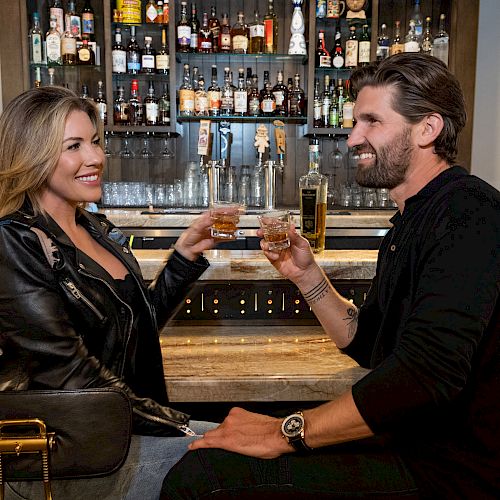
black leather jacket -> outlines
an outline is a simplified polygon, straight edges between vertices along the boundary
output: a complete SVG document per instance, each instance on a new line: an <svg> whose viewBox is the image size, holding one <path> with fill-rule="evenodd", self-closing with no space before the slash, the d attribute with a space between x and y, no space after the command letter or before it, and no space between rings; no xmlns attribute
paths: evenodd
<svg viewBox="0 0 500 500"><path fill-rule="evenodd" d="M141 434L166 435L179 434L178 430L188 423L189 416L165 406L168 402L157 326L163 326L174 308L182 300L189 285L199 277L209 265L202 256L193 264L174 251L163 270L149 288L145 285L138 265L123 234L102 215L79 211L78 220L99 243L122 261L137 282L141 298L133 309L122 300L114 288L113 280L98 266L90 272L80 260L78 252L62 229L49 217L35 216L27 209L0 219L0 390L67 389L116 386L125 390L131 398L134 416L134 432ZM55 262L51 265L43 251L40 240L32 228L39 228L52 240Z"/></svg>

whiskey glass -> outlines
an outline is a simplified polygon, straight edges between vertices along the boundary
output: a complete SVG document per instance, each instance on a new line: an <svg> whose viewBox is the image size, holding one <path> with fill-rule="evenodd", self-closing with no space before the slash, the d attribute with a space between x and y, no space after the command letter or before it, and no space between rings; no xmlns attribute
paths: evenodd
<svg viewBox="0 0 500 500"><path fill-rule="evenodd" d="M269 250L273 251L280 250L290 247L289 232L291 219L289 211L270 211L258 216L258 219L263 232L264 239L268 244Z"/></svg>
<svg viewBox="0 0 500 500"><path fill-rule="evenodd" d="M224 201L218 201L212 203L210 207L210 212L212 220L211 235L214 239L227 241L236 239L237 223L238 225L240 217L245 211L245 205L240 203Z"/></svg>

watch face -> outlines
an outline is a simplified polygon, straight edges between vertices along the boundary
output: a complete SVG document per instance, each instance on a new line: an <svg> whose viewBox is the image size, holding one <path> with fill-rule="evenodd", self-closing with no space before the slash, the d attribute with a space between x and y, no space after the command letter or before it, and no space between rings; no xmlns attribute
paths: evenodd
<svg viewBox="0 0 500 500"><path fill-rule="evenodd" d="M297 414L293 414L286 418L283 422L282 427L282 431L285 436L292 438L300 435L303 429L304 425L304 420L302 416Z"/></svg>

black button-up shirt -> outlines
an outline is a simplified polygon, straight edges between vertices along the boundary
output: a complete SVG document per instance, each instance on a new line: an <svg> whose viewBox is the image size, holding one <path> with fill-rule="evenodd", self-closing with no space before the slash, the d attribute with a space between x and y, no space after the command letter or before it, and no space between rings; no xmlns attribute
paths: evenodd
<svg viewBox="0 0 500 500"><path fill-rule="evenodd" d="M435 178L418 193L406 201L403 213L397 212L392 219L393 226L384 239L380 249L376 276L360 313L356 336L344 351L363 365L374 369L353 387L353 397L362 416L373 431L391 435L412 469L423 492L446 498L482 494L482 498L494 497L500 490L500 337L498 307L500 268L498 253L500 245L500 192L459 167L451 167Z"/></svg>

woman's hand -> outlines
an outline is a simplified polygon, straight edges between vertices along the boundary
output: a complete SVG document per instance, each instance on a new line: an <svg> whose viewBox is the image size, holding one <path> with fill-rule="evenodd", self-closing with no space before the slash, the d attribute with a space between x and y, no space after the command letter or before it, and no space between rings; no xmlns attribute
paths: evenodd
<svg viewBox="0 0 500 500"><path fill-rule="evenodd" d="M209 211L203 213L191 223L191 224L180 236L174 246L174 247L182 256L191 261L196 261L201 253L206 250L213 248L215 246L215 242L210 233L210 229L212 222Z"/></svg>
<svg viewBox="0 0 500 500"><path fill-rule="evenodd" d="M273 266L286 278L298 285L308 277L310 273L318 268L308 241L297 233L294 224L291 225L289 233L290 247L279 251L270 251L268 243L264 240L260 240L260 245L265 255ZM260 228L256 234L263 238L263 233Z"/></svg>

